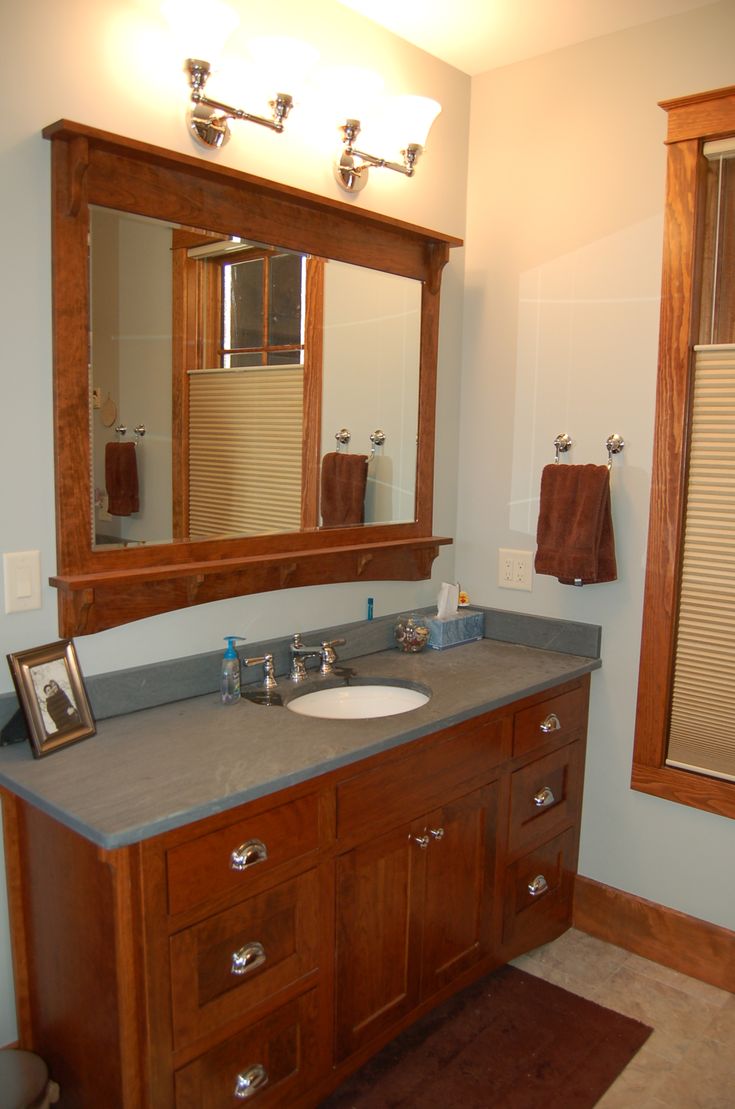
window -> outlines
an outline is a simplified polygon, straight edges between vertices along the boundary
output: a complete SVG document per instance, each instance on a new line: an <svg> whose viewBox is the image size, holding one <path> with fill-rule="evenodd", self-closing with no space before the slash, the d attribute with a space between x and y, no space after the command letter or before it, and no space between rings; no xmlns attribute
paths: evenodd
<svg viewBox="0 0 735 1109"><path fill-rule="evenodd" d="M632 788L729 816L735 813L735 730L730 691L735 673L735 637L732 620L722 614L732 604L735 613L735 404L734 291L735 253L732 242L735 171L710 144L735 135L735 87L667 102L661 106L668 112L668 162L657 402L645 598L632 781Z"/></svg>
<svg viewBox="0 0 735 1109"><path fill-rule="evenodd" d="M293 531L316 526L317 507L316 464L318 459L322 368L323 261L315 257L182 229L174 237L174 318L181 321L174 347L174 534L178 539L257 535Z"/></svg>
<svg viewBox="0 0 735 1109"><path fill-rule="evenodd" d="M222 268L221 366L229 368L263 365L283 365L303 362L305 313L304 309L306 256L299 254L269 251L261 253L250 252L242 258L223 260Z"/></svg>

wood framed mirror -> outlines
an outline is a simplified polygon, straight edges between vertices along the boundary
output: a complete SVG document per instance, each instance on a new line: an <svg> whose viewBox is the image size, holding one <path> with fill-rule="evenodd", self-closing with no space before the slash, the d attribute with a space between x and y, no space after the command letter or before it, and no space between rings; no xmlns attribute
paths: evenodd
<svg viewBox="0 0 735 1109"><path fill-rule="evenodd" d="M58 589L60 636L82 635L179 608L250 593L332 582L427 579L440 546L452 540L432 535L435 399L441 273L456 239L193 158L61 120L43 130L52 145L54 393L56 480L57 572L50 582ZM294 355L287 341L269 344L277 359L302 372L294 389L301 415L300 474L292 517L259 518L255 525L217 520L207 533L196 533L190 523L188 493L191 422L188 376L194 370L210 373L213 348L220 353L224 342L206 330L192 304L206 303L211 323L223 295L206 292L202 258L222 253L222 242L241 261L288 257L304 260L302 343ZM393 306L406 299L417 320L415 336L401 345L415 348L417 392L399 437L404 446L401 508L377 508L360 523L324 527L319 504L321 464L333 429L321 419L326 407L335 423L334 390L324 395L325 268L348 267L332 283L344 290L348 271L356 276L354 303L362 302L361 281L385 275L383 298ZM98 380L101 339L92 340L93 301L105 311L107 294L91 296L102 266L91 249L90 233L93 222L97 244L112 216L134 221L136 235L143 227L163 228L175 272L169 343L173 364L172 386L164 389L170 438L157 446L135 411L121 417L108 388ZM126 427L129 444L137 440L149 466L145 494L152 501L154 476L172 510L169 529L148 523L143 535L126 534L116 521L109 536L99 527L99 509L110 504L101 497L95 413L104 406L114 429ZM167 280L151 277L148 261L127 273L147 306L158 297ZM234 354L244 364L262 356L251 339ZM388 391L393 369L384 349L369 354L373 365L388 365ZM138 353L134 361L140 377L146 377L146 359ZM261 503L274 499L267 482L262 482ZM351 450L370 449L363 432Z"/></svg>

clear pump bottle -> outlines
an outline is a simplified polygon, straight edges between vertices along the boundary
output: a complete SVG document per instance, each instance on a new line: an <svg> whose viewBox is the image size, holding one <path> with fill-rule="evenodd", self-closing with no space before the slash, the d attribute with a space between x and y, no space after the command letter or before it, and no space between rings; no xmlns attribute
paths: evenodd
<svg viewBox="0 0 735 1109"><path fill-rule="evenodd" d="M243 638L236 636L224 637L227 645L222 661L220 691L222 703L227 705L235 703L240 700L241 666L240 658L234 646L235 641Z"/></svg>

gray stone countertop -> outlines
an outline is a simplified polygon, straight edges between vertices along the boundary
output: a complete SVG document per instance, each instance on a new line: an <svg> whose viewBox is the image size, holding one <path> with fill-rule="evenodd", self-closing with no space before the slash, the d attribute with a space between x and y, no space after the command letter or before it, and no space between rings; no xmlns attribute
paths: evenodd
<svg viewBox="0 0 735 1109"><path fill-rule="evenodd" d="M428 650L414 656L392 649L350 660L349 665L358 678L375 677L425 686L432 693L428 704L399 716L362 720L325 720L296 715L282 706L262 706L243 699L235 705L223 706L215 693L101 721L95 736L36 760L27 743L0 749L0 784L104 848L113 848L136 842L357 761L587 673L601 666L600 660L486 639L444 651ZM305 689L280 677L278 689L284 700Z"/></svg>

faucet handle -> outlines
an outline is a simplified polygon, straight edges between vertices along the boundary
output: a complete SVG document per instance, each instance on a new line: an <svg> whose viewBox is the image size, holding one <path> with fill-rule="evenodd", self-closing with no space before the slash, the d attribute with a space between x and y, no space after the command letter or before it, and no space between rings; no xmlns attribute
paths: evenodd
<svg viewBox="0 0 735 1109"><path fill-rule="evenodd" d="M321 644L320 658L321 656L320 674L326 674L331 673L333 665L337 660L337 655L334 649L337 646L345 645L346 641L344 638L339 638L329 641L323 641Z"/></svg>
<svg viewBox="0 0 735 1109"><path fill-rule="evenodd" d="M264 688L269 689L275 688L277 684L275 676L273 658L273 654L267 654L262 656L247 658L243 660L243 665L248 666L254 666L262 663L264 667L264 677L263 684Z"/></svg>

